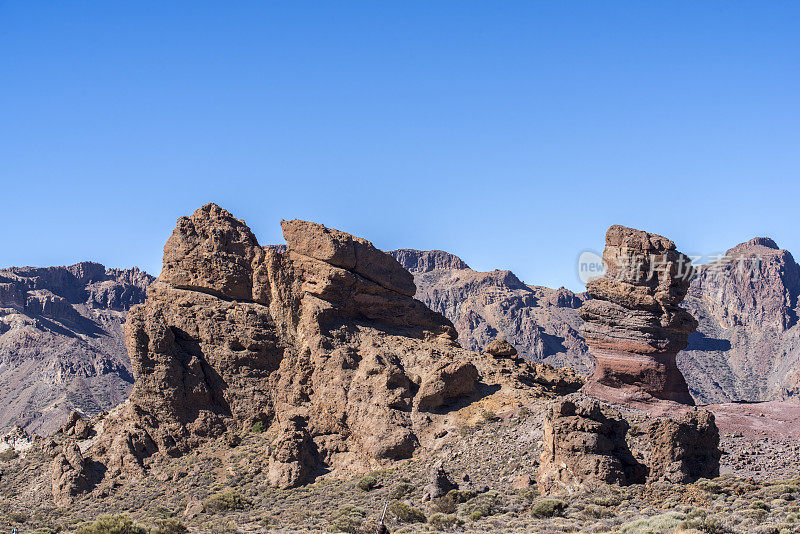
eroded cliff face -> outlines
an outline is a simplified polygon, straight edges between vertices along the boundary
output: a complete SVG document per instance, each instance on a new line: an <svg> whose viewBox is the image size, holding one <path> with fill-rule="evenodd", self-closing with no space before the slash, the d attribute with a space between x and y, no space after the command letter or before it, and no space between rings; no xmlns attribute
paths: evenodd
<svg viewBox="0 0 800 534"><path fill-rule="evenodd" d="M401 249L390 253L413 274L417 288L416 298L451 320L458 332L460 344L470 350L481 351L497 337L504 337L517 348L521 357L529 361L549 363L558 367L568 366L582 374L589 374L594 363L587 356L587 348L578 331L582 322L577 316L577 310L585 300L585 294L576 294L564 288L555 289L526 285L510 271L498 270L487 272L473 271L458 257L442 251L421 251Z"/></svg>
<svg viewBox="0 0 800 534"><path fill-rule="evenodd" d="M132 383L129 362L124 349L123 326L128 308L144 301L146 288L154 278L137 269L107 269L98 263L84 262L72 266L39 268L27 267L0 270L0 391L0 430L18 424L31 432L50 433L62 425L71 411L78 410L88 415L112 408L125 399Z"/></svg>
<svg viewBox="0 0 800 534"><path fill-rule="evenodd" d="M723 258L698 268L698 275L693 282L685 303L700 322L699 330L689 338L689 347L679 357L679 363L688 379L694 395L702 402L718 402L730 399L751 401L798 397L800 378L796 371L800 365L800 326L797 321L797 296L800 292L800 269L790 253L780 248L770 238L754 238L727 251Z"/></svg>
<svg viewBox="0 0 800 534"><path fill-rule="evenodd" d="M446 416L451 405L499 392L524 396L551 396L578 388L580 382L573 373L463 350L455 341L456 331L448 320L411 297L416 291L412 275L391 257L363 239L317 224L298 220L282 222L287 247L261 247L248 227L223 209L212 203L181 219L165 247L163 272L148 290L147 301L131 310L126 326L126 341L136 382L129 400L109 415L82 464L68 448L54 460L54 495L68 497L77 491L59 486L61 480L76 481L84 474L92 487L109 483L117 477L140 477L161 460L183 454L204 442L262 425L274 436L269 457L269 480L279 488L300 485L329 470L365 470L408 456L434 439L437 421ZM81 465L82 473L68 474L71 465Z"/></svg>

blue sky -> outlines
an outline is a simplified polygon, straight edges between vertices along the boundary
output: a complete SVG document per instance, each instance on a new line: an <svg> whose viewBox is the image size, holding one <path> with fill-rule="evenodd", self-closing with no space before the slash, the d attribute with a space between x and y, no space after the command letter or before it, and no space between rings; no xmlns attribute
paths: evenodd
<svg viewBox="0 0 800 534"><path fill-rule="evenodd" d="M212 200L247 221L263 244L282 242L279 220L295 218L314 220L372 240L379 248L438 248L457 253L476 269L510 268L528 283L581 289L574 269L581 250L601 248L606 227L620 223L669 236L687 254L713 254L757 235L770 235L782 246L800 255L797 225L800 196L800 3L794 2L60 2L5 2L0 2L0 188L3 228L0 238L0 266L69 264L86 258L119 267L138 265L157 275L164 243L179 217Z"/></svg>

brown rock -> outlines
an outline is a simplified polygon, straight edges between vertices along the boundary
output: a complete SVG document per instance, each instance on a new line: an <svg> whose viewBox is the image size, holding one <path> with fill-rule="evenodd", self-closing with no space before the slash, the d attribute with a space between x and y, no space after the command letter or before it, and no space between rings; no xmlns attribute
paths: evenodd
<svg viewBox="0 0 800 534"><path fill-rule="evenodd" d="M520 491L528 489L533 486L533 481L529 474L520 474L515 477L512 485L512 489L516 491Z"/></svg>
<svg viewBox="0 0 800 534"><path fill-rule="evenodd" d="M62 451L53 459L51 475L53 498L55 504L64 507L70 505L76 496L89 489L85 462L80 450L74 442L68 442L63 445Z"/></svg>
<svg viewBox="0 0 800 534"><path fill-rule="evenodd" d="M324 469L362 471L414 454L437 413L433 410L471 394L479 384L529 396L556 395L555 388L536 381L539 374L531 364L497 360L463 350L454 341L455 333L451 323L410 296L414 292L411 277L395 260L362 239L312 223L283 221L287 247L262 248L245 224L217 206L208 204L189 217L181 218L166 246L163 275L149 288L146 303L131 309L126 326L126 341L136 382L129 400L105 417L102 431L88 453L109 479L142 477L162 457L180 456L200 444L263 424L276 437L269 456L268 479L279 488L305 484Z"/></svg>
<svg viewBox="0 0 800 534"><path fill-rule="evenodd" d="M687 346L688 335L696 329L697 321L685 310L677 306L686 295L693 272L690 259L676 250L674 243L661 236L621 226L612 226L607 233L603 257L606 268L605 277L588 281L586 290L592 298L584 303L579 313L584 322L582 333L596 362L595 370L584 388L587 393L600 398L619 401L668 400L686 404L694 404L685 381L676 364L676 353Z"/></svg>
<svg viewBox="0 0 800 534"><path fill-rule="evenodd" d="M538 477L539 487L543 492L571 491L575 489L590 489L600 484L618 484L622 485L663 481L675 483L689 483L701 478L712 478L719 475L719 433L711 413L704 410L688 410L668 416L656 416L645 413L621 413L600 401L580 396L557 401L549 408L544 425L543 448Z"/></svg>
<svg viewBox="0 0 800 534"><path fill-rule="evenodd" d="M513 357L517 355L517 351L515 347L509 343L505 338L497 338L484 348L484 352L496 357Z"/></svg>

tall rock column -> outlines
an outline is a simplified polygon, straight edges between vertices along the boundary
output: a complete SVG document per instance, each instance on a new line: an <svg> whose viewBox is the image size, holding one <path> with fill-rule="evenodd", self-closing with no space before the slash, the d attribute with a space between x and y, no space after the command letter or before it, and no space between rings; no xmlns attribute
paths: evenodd
<svg viewBox="0 0 800 534"><path fill-rule="evenodd" d="M679 305L687 293L693 272L690 259L678 251L673 242L661 236L630 228L616 225L608 229L603 257L606 268L605 276L588 281L586 288L591 299L584 303L578 314L585 321L582 333L596 362L595 370L583 389L587 394L612 402L668 400L690 405L694 404L686 382L676 364L676 354L686 347L689 334L697 328L697 321Z"/></svg>

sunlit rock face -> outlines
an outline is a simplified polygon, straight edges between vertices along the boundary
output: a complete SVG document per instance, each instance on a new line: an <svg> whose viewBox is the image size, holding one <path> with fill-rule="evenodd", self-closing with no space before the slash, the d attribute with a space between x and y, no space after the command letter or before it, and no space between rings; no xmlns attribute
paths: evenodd
<svg viewBox="0 0 800 534"><path fill-rule="evenodd" d="M697 327L697 322L689 312L679 306L687 293L693 273L690 258L676 250L673 242L661 236L622 226L612 226L607 233L603 259L606 266L605 276L587 282L587 291L591 299L585 302L578 313L584 321L582 334L596 362L595 369L583 390L590 395L612 401L637 401L667 400L687 404L694 404L686 382L676 364L676 354L687 346L688 337Z"/></svg>

